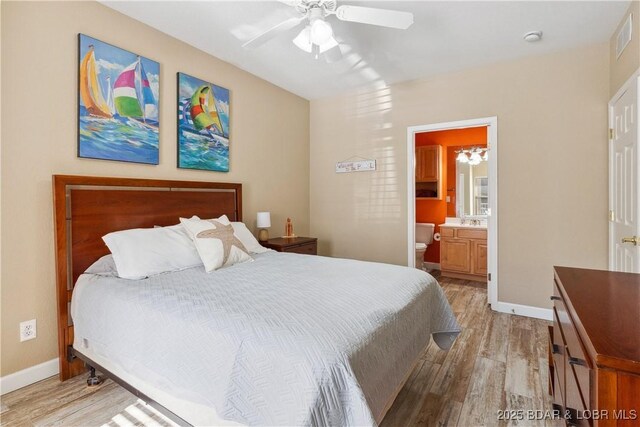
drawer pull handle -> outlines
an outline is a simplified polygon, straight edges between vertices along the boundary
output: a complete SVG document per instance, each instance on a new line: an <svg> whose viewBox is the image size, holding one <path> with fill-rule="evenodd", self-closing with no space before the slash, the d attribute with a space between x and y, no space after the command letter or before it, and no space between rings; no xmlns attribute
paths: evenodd
<svg viewBox="0 0 640 427"><path fill-rule="evenodd" d="M574 357L569 357L569 364L574 365L583 366L587 366L587 364L585 360Z"/></svg>
<svg viewBox="0 0 640 427"><path fill-rule="evenodd" d="M560 346L557 344L552 344L552 353L555 354L561 354Z"/></svg>
<svg viewBox="0 0 640 427"><path fill-rule="evenodd" d="M558 301L562 299L559 296L553 295L550 297L550 300L554 301L558 300Z"/></svg>

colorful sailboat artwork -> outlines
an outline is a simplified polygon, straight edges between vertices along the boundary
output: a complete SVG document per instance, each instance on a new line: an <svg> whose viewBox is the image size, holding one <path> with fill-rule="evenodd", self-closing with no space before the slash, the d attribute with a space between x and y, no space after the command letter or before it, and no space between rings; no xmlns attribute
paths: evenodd
<svg viewBox="0 0 640 427"><path fill-rule="evenodd" d="M137 60L122 71L115 82L113 90L113 96L115 108L119 115L123 117L129 117L141 120L147 124L148 107L153 107L155 103L154 95L151 90L149 81L139 56Z"/></svg>
<svg viewBox="0 0 640 427"><path fill-rule="evenodd" d="M97 75L97 70L94 51L94 45L89 45L88 50L81 62L80 67L80 95L89 114L96 117L112 118L112 115L107 103L103 97L101 87Z"/></svg>
<svg viewBox="0 0 640 427"><path fill-rule="evenodd" d="M182 73L178 73L178 167L183 168L227 172L229 168L229 90Z"/></svg>
<svg viewBox="0 0 640 427"><path fill-rule="evenodd" d="M159 156L159 118L158 114L159 96L159 63L82 34L79 34L80 65L79 80L78 157L154 164L158 164Z"/></svg>

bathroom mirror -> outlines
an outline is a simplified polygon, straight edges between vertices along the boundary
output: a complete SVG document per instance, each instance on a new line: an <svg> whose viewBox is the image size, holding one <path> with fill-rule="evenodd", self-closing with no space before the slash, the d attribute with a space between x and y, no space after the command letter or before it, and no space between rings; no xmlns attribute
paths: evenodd
<svg viewBox="0 0 640 427"><path fill-rule="evenodd" d="M456 160L456 217L486 217L489 206L488 191L488 164L486 155L482 155L480 161L473 162ZM479 155L483 153L478 152Z"/></svg>

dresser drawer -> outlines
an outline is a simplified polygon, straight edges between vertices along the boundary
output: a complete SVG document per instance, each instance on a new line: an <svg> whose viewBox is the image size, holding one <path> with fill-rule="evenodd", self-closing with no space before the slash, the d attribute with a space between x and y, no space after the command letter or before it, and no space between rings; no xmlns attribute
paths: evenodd
<svg viewBox="0 0 640 427"><path fill-rule="evenodd" d="M457 229L457 235L456 237L460 238L481 239L486 240L487 238L487 231L483 229L481 230L461 228Z"/></svg>
<svg viewBox="0 0 640 427"><path fill-rule="evenodd" d="M314 243L309 243L297 246L288 247L283 251L285 252L303 254L316 255L317 253L317 245L314 241Z"/></svg>
<svg viewBox="0 0 640 427"><path fill-rule="evenodd" d="M567 406L576 407L576 409L585 410L591 409L590 394L590 376L591 370L586 367L577 365L567 364L566 371Z"/></svg>
<svg viewBox="0 0 640 427"><path fill-rule="evenodd" d="M303 237L293 237L289 238L284 237L280 238L271 239L265 242L261 242L261 245L279 252L284 252L304 254L317 255L317 238Z"/></svg>
<svg viewBox="0 0 640 427"><path fill-rule="evenodd" d="M554 392L559 394L554 401L564 407L565 405L564 397L566 393L565 390L565 372L566 364L565 357L566 347L555 308L553 308L553 332L551 336L552 344L552 355L555 373L557 382L554 386Z"/></svg>
<svg viewBox="0 0 640 427"><path fill-rule="evenodd" d="M565 384L565 417L572 422L568 425L587 426L592 426L592 421L589 417L589 407L585 403L582 397L583 391L578 384L577 379L571 366L567 366ZM585 390L588 394L589 389Z"/></svg>
<svg viewBox="0 0 640 427"><path fill-rule="evenodd" d="M586 357L586 354L581 343L574 325L560 292L557 283L555 283L555 294L554 307L556 312L559 325L562 332L563 339L567 348L567 360L573 364L582 364L588 367L588 361Z"/></svg>
<svg viewBox="0 0 640 427"><path fill-rule="evenodd" d="M442 227L441 226L440 231L441 236L446 237L454 237L454 229L449 227Z"/></svg>

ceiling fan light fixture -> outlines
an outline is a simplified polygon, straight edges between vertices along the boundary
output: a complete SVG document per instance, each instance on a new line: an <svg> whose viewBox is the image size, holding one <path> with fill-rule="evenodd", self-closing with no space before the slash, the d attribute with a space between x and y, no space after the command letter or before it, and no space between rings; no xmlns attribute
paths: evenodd
<svg viewBox="0 0 640 427"><path fill-rule="evenodd" d="M324 44L320 45L320 52L323 53L339 45L337 41L334 37L330 37Z"/></svg>
<svg viewBox="0 0 640 427"><path fill-rule="evenodd" d="M311 32L311 28L308 24L293 40L293 43L300 49L308 53L312 53Z"/></svg>
<svg viewBox="0 0 640 427"><path fill-rule="evenodd" d="M312 43L321 46L326 43L332 38L333 35L332 26L323 19L319 18L313 21L311 25L310 32L311 39Z"/></svg>
<svg viewBox="0 0 640 427"><path fill-rule="evenodd" d="M312 53L314 45L318 46L318 50L320 54L332 49L339 45L335 38L331 36L325 43L318 45L311 41L311 26L307 26L294 38L293 42L298 48L308 53Z"/></svg>

